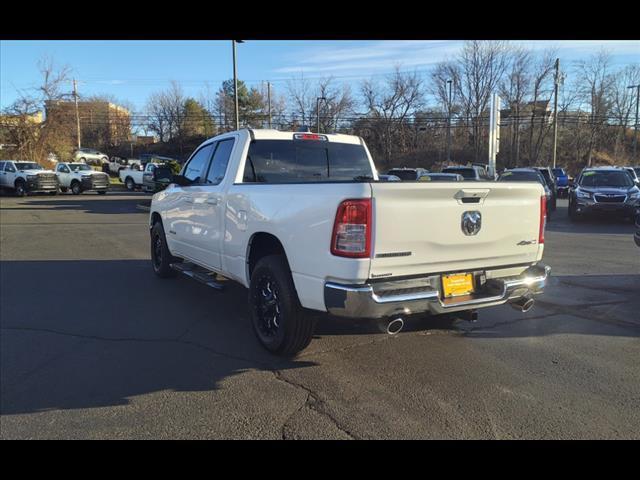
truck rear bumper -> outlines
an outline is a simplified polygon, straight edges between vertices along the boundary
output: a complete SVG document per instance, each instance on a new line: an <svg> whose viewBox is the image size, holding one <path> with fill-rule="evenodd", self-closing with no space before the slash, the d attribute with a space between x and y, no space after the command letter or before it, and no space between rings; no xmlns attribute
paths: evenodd
<svg viewBox="0 0 640 480"><path fill-rule="evenodd" d="M546 285L551 268L539 263L528 268L519 276L489 279L475 294L443 299L440 293L440 275L425 277L425 284L418 288L393 288L394 281L381 284L345 285L330 282L325 283L324 298L327 311L333 315L352 318L382 318L400 314L424 313L439 314L482 308L501 304L541 293Z"/></svg>

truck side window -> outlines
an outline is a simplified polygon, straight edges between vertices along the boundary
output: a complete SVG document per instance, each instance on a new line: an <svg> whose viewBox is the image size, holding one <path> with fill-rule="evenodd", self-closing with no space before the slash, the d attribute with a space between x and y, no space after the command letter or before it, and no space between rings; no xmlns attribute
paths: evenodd
<svg viewBox="0 0 640 480"><path fill-rule="evenodd" d="M234 143L234 138L219 141L218 144L210 164L209 170L206 179L206 184L214 185L218 185L224 178Z"/></svg>
<svg viewBox="0 0 640 480"><path fill-rule="evenodd" d="M192 181L195 181L203 176L205 167L206 167L211 156L215 144L213 143L204 146L194 154L184 168L183 176Z"/></svg>
<svg viewBox="0 0 640 480"><path fill-rule="evenodd" d="M4 170L5 162L0 162L0 172Z"/></svg>
<svg viewBox="0 0 640 480"><path fill-rule="evenodd" d="M6 172L10 172L12 173L16 172L16 170L15 166L11 163L7 163L5 169Z"/></svg>

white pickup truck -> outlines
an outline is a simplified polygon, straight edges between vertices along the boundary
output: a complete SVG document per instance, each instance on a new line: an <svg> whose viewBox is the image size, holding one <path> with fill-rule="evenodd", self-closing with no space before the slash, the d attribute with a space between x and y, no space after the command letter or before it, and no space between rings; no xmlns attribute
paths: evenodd
<svg viewBox="0 0 640 480"><path fill-rule="evenodd" d="M150 162L145 165L134 164L129 167L119 171L119 178L125 185L128 190L132 190L143 187L144 181L144 176L152 174L154 169L161 164Z"/></svg>
<svg viewBox="0 0 640 480"><path fill-rule="evenodd" d="M200 145L168 188L153 196L150 212L151 260L156 275L167 278L180 271L214 288L221 289L216 273L248 287L248 301L254 330L261 344L272 353L291 355L305 348L311 340L317 316L308 311L325 312L347 318L370 318L388 322L389 333L400 331L403 316L418 313L442 314L451 313L472 320L478 308L508 303L524 312L533 306L533 295L542 292L551 269L540 263L543 254L546 217L544 191L539 183L381 182L365 143L359 137L244 129L220 135Z"/></svg>

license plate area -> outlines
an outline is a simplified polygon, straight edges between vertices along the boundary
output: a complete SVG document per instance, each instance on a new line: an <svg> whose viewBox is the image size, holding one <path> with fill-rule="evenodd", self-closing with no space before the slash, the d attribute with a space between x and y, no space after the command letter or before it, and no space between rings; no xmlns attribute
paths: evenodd
<svg viewBox="0 0 640 480"><path fill-rule="evenodd" d="M444 274L441 276L442 290L442 298L448 298L472 294L475 290L475 286L474 275L471 273L458 273L454 274Z"/></svg>

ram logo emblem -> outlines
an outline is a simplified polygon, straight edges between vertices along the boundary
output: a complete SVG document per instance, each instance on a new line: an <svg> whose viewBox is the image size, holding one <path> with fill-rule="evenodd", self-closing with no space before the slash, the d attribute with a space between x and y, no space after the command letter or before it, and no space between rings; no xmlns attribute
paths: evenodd
<svg viewBox="0 0 640 480"><path fill-rule="evenodd" d="M481 228L481 213L478 211L467 211L462 214L461 228L464 234L468 236L472 236L477 234Z"/></svg>

